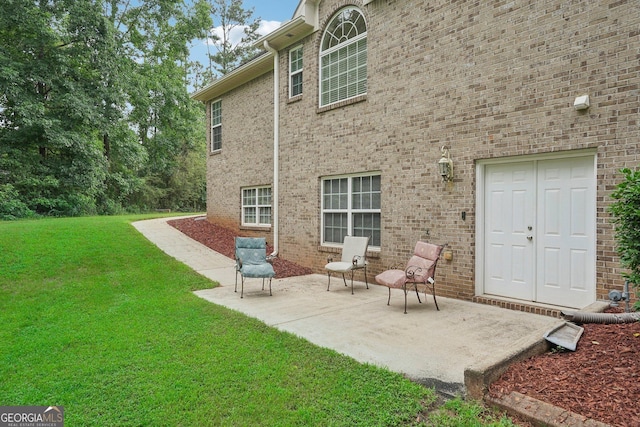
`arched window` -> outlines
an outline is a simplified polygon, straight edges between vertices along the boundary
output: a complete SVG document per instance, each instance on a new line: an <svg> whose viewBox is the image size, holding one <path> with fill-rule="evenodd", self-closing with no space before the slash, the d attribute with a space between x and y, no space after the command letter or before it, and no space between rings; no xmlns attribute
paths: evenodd
<svg viewBox="0 0 640 427"><path fill-rule="evenodd" d="M339 11L330 21L323 35L320 51L320 107L325 106L367 93L367 31L365 19L360 10L354 7L348 7Z"/></svg>

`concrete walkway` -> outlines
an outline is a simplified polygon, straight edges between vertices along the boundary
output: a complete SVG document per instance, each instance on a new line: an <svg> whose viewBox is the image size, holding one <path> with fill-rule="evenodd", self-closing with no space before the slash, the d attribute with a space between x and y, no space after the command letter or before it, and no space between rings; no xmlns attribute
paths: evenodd
<svg viewBox="0 0 640 427"><path fill-rule="evenodd" d="M319 274L272 280L273 296L261 289L261 279L249 279L245 281L244 298L234 291L235 272L232 260L187 237L166 223L167 219L156 219L137 222L133 224L142 234L168 254L212 280L219 282L221 286L194 292L199 297L258 319L275 328L292 333L320 346L336 350L359 361L385 367L447 394L463 394L468 391L470 372L482 372L541 342L544 333L560 323L558 319L438 296L440 311L436 311L432 297L428 295L426 303L418 304L415 294L409 294L408 314L403 314L404 297L400 290L392 290L391 305L387 306L388 289L371 283L367 290L364 282L355 282L355 295L351 295L350 287L346 289L340 277L334 277L330 291L326 292L327 276Z"/></svg>

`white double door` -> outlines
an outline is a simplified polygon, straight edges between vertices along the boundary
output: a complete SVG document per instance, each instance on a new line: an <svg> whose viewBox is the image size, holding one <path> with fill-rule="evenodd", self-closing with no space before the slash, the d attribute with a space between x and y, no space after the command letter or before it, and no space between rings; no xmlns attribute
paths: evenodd
<svg viewBox="0 0 640 427"><path fill-rule="evenodd" d="M489 164L484 166L484 293L500 296L568 307L581 308L595 301L595 247L596 195L594 155L548 160L538 160L498 164Z"/></svg>

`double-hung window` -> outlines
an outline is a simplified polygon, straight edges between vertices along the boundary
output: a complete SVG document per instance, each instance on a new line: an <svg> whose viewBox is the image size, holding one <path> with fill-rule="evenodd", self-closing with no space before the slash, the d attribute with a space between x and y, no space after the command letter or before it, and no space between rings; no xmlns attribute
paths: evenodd
<svg viewBox="0 0 640 427"><path fill-rule="evenodd" d="M302 94L302 89L303 81L302 83L303 71L303 47L299 46L291 50L289 54L289 75L290 73L289 85L290 91L289 96L292 98Z"/></svg>
<svg viewBox="0 0 640 427"><path fill-rule="evenodd" d="M381 247L381 177L378 173L373 175L363 175L339 177L330 177L322 179L322 244L342 244L345 236L369 236L369 246L376 247Z"/></svg>
<svg viewBox="0 0 640 427"><path fill-rule="evenodd" d="M367 93L367 29L365 20L360 10L354 7L347 7L338 12L329 23L324 33L321 44L320 53L320 107L326 106L362 95Z"/></svg>
<svg viewBox="0 0 640 427"><path fill-rule="evenodd" d="M253 188L246 188L242 190L242 226L262 226L266 227L271 225L271 187L255 187Z"/></svg>
<svg viewBox="0 0 640 427"><path fill-rule="evenodd" d="M222 147L222 102L223 101L219 100L211 103L211 152L219 151Z"/></svg>

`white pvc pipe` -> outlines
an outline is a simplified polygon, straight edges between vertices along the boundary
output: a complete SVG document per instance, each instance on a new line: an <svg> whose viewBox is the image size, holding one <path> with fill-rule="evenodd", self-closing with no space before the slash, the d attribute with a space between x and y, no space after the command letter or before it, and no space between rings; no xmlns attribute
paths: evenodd
<svg viewBox="0 0 640 427"><path fill-rule="evenodd" d="M278 199L279 191L279 119L280 112L279 105L279 54L277 50L270 46L267 40L263 40L265 49L274 54L274 88L273 101L274 105L273 130L274 145L273 158L273 180L272 203L273 209L272 213L273 229L273 251L271 256L277 256L279 249L279 213L278 209L279 201Z"/></svg>

